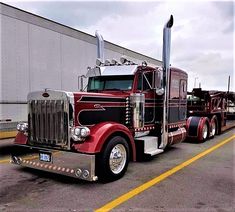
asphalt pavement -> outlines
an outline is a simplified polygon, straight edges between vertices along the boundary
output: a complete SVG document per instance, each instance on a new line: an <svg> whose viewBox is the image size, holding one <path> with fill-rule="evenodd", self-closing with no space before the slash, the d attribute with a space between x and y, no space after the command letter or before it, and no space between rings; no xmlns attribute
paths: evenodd
<svg viewBox="0 0 235 212"><path fill-rule="evenodd" d="M123 178L112 183L88 182L63 176L21 167L9 163L9 156L12 151L19 151L13 144L13 139L0 140L0 211L92 211L101 208L109 202L114 201L122 195L132 191L142 185L176 167L208 149L217 145L235 134L235 128L221 135L200 144L185 142L172 147L162 154L155 156L152 160L144 162L130 162L127 172ZM117 211L219 211L235 211L235 172L234 168L235 160L235 148L234 144L235 138L230 141L202 157L194 161L189 165L180 169L174 173L132 197L130 196L117 204L112 210Z"/></svg>

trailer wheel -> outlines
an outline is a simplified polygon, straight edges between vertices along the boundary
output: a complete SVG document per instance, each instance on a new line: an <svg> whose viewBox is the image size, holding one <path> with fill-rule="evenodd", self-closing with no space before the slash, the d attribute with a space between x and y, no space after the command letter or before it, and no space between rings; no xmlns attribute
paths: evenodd
<svg viewBox="0 0 235 212"><path fill-rule="evenodd" d="M204 123L202 130L202 141L206 141L206 140L208 137L208 127L207 123Z"/></svg>
<svg viewBox="0 0 235 212"><path fill-rule="evenodd" d="M211 137L214 137L217 133L217 123L216 118L212 118L211 123Z"/></svg>
<svg viewBox="0 0 235 212"><path fill-rule="evenodd" d="M122 177L125 173L127 169L129 161L129 147L127 142L123 137L119 136L115 136L109 140L102 153L98 156L96 169L98 174L98 178L102 181L104 182L108 182L116 180Z"/></svg>

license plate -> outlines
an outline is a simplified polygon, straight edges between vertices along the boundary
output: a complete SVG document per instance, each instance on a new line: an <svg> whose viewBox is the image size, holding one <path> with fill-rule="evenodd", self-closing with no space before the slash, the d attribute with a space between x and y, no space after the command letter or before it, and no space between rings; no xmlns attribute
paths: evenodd
<svg viewBox="0 0 235 212"><path fill-rule="evenodd" d="M40 152L39 155L39 160L45 162L52 162L52 157L51 153Z"/></svg>

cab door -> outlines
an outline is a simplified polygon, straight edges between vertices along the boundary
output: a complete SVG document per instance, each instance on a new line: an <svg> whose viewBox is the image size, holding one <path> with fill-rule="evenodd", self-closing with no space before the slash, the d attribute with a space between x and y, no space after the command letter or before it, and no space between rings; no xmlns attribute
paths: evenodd
<svg viewBox="0 0 235 212"><path fill-rule="evenodd" d="M150 71L139 72L137 76L137 86L136 88L137 92L142 92L145 96L145 109L144 122L146 125L154 123L155 117L155 95L156 95L153 88L154 81L154 73L151 69Z"/></svg>

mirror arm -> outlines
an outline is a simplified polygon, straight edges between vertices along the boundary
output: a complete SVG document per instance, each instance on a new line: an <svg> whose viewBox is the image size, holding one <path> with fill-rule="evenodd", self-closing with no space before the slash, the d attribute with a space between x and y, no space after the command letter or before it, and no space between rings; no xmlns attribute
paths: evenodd
<svg viewBox="0 0 235 212"><path fill-rule="evenodd" d="M86 75L80 75L82 76L78 76L78 90L80 91L84 91L83 86L83 79L88 77L84 76ZM81 86L81 87L80 88L80 86Z"/></svg>

